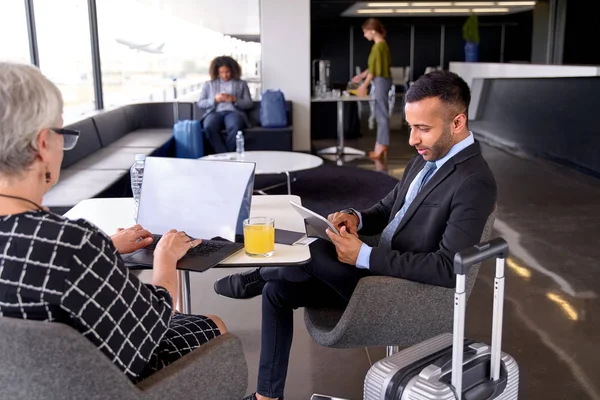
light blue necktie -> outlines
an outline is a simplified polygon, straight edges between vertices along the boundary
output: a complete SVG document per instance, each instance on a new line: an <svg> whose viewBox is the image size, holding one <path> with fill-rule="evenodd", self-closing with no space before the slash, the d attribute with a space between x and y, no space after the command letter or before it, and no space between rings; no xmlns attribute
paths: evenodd
<svg viewBox="0 0 600 400"><path fill-rule="evenodd" d="M384 248L391 249L391 243L394 235L399 226L401 221L407 210L421 189L427 182L437 167L434 162L427 162L419 176L418 181L413 184L407 195L404 203L400 210L395 217L386 227L383 231L381 236L379 245Z"/></svg>

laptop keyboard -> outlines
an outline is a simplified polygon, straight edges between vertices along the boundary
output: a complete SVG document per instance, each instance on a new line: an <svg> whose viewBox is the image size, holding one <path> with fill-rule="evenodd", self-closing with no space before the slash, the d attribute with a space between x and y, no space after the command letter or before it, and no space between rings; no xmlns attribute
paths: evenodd
<svg viewBox="0 0 600 400"><path fill-rule="evenodd" d="M192 248L188 251L184 257L191 256L209 256L215 253L226 246L227 242L222 243L215 241L209 241L203 240L201 244ZM146 247L146 249L153 252L155 250L156 246L162 235L153 235L154 240L151 244Z"/></svg>

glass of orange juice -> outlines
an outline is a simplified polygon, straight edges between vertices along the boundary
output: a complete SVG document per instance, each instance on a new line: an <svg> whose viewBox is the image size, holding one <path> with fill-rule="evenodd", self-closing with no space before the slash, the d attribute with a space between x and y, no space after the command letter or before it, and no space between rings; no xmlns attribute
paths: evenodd
<svg viewBox="0 0 600 400"><path fill-rule="evenodd" d="M267 217L254 217L243 220L244 234L244 248L247 255L253 257L269 257L273 255L275 246L274 219Z"/></svg>

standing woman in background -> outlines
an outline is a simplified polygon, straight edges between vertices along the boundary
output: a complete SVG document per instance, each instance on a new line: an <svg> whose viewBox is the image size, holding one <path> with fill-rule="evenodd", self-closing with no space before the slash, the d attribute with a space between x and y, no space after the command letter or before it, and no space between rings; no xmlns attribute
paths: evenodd
<svg viewBox="0 0 600 400"><path fill-rule="evenodd" d="M382 23L378 19L370 18L362 24L364 36L367 40L374 42L368 60L368 68L359 74L352 78L352 82L357 84L363 81L357 90L357 96L366 96L368 87L372 83L374 87L373 95L375 103L375 118L377 125L377 139L374 150L368 153L371 159L383 159L387 153L390 137L390 132L388 94L392 84L390 68L391 66L391 55L389 47L385 40L386 31Z"/></svg>

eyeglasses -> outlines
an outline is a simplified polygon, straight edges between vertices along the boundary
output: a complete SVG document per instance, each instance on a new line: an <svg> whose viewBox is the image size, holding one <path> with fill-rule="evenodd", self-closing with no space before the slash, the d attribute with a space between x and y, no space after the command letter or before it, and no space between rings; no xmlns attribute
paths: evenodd
<svg viewBox="0 0 600 400"><path fill-rule="evenodd" d="M63 150L71 150L76 146L78 139L80 135L80 131L61 128L48 128L54 132L63 135L64 139Z"/></svg>

